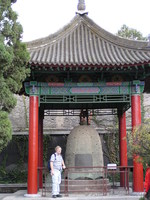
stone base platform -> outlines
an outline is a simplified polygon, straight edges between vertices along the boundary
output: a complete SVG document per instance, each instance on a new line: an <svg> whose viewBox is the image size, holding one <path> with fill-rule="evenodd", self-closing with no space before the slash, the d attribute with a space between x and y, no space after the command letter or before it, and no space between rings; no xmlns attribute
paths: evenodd
<svg viewBox="0 0 150 200"><path fill-rule="evenodd" d="M114 191L116 192L112 195L103 196L97 193L91 194L80 194L82 195L74 194L70 195L66 197L65 198L64 194L62 198L58 198L56 199L69 200L138 200L144 195L141 193L137 194L132 193L128 195L120 194L119 190L117 195L117 191ZM0 199L3 200L29 200L27 199L34 200L52 200L51 196L50 192L49 194L48 192L46 197L38 196L40 197L26 197L23 195L27 193L27 191L25 190L21 190L11 194L0 194ZM40 191L38 194L41 195Z"/></svg>

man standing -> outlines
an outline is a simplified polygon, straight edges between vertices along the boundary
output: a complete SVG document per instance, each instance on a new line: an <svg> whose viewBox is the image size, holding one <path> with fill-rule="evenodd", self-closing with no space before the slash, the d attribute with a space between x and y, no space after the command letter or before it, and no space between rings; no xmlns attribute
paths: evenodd
<svg viewBox="0 0 150 200"><path fill-rule="evenodd" d="M61 153L62 150L60 146L57 146L55 149L55 153L51 155L50 162L51 171L52 181L52 196L53 198L62 197L62 195L60 195L60 191L61 175L62 169L65 169L66 167L63 160Z"/></svg>

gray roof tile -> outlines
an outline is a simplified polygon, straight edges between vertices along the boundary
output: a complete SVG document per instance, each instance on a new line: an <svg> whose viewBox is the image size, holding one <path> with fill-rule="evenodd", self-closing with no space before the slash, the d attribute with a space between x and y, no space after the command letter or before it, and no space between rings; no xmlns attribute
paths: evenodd
<svg viewBox="0 0 150 200"><path fill-rule="evenodd" d="M85 15L77 15L69 24L59 31L47 37L36 40L26 43L28 50L30 54L30 64L45 66L43 65L50 66L58 65L67 66L73 65L75 66L86 65L95 66L93 65L104 66L114 66L133 65L145 63L150 63L150 48L147 47L148 43L139 41L128 40L114 35L106 31L94 23L90 18Z"/></svg>

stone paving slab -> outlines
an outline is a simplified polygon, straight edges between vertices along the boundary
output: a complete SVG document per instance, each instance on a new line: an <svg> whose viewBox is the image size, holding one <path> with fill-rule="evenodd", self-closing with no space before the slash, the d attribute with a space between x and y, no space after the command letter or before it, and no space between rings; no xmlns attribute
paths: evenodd
<svg viewBox="0 0 150 200"><path fill-rule="evenodd" d="M0 193L0 200L1 200L5 197L8 197L10 195L14 195L12 193L8 194L10 193Z"/></svg>
<svg viewBox="0 0 150 200"><path fill-rule="evenodd" d="M93 193L93 195L75 195L70 195L67 197L63 196L62 198L57 198L55 199L65 200L139 200L143 195L142 193L137 195L138 194L123 195L119 194L119 195L100 196L96 195L96 197ZM2 196L3 194L0 195L0 199L3 200L34 200L53 200L54 198L51 197L51 194L47 194L47 196L45 197L37 196L39 197L25 197L26 191L24 190L20 190L15 193L6 195L5 193L4 196ZM40 193L37 194L41 195Z"/></svg>

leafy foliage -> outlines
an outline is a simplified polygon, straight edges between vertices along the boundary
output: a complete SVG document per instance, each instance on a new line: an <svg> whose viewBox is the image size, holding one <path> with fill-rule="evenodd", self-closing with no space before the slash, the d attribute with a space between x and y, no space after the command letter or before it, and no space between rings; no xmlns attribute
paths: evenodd
<svg viewBox="0 0 150 200"><path fill-rule="evenodd" d="M142 158L144 163L148 160L150 159L150 120L147 120L140 126L135 129L133 133L129 133L128 136L128 148L129 156L132 157L134 155L140 155Z"/></svg>
<svg viewBox="0 0 150 200"><path fill-rule="evenodd" d="M136 30L136 29L131 28L127 27L129 26L123 25L119 31L118 30L117 35L122 37L125 38L135 40L147 40L147 38L145 37L143 37L142 33Z"/></svg>
<svg viewBox="0 0 150 200"><path fill-rule="evenodd" d="M26 183L27 179L27 169L25 163L27 163L28 153L28 135L18 135L20 136L13 135L13 136L8 148L13 149L13 152L17 152L11 164L13 163L13 166L7 166L7 165L10 161L9 155L8 153L8 149L4 149L3 158L1 162L0 169L0 183Z"/></svg>
<svg viewBox="0 0 150 200"><path fill-rule="evenodd" d="M26 45L21 42L22 35L22 31L23 32L21 24L17 21L17 15L12 9L12 4L16 2L15 0L0 0L0 116L4 116L4 111L8 113L14 108L16 104L16 100L14 96L14 93L18 93L22 86L22 82L24 81L26 77L29 73L29 69L26 67L29 59L29 55L26 49ZM10 135L11 125L9 122L8 126L10 127L2 126L2 122L1 125L0 130L3 130L3 135L2 133L1 140L1 149L6 146L6 139L3 146L3 141L2 136L4 137L4 134L6 134L5 138ZM9 119L8 116L9 115L5 115L5 119L8 124ZM9 141L11 137L10 138L9 136L7 141Z"/></svg>
<svg viewBox="0 0 150 200"><path fill-rule="evenodd" d="M111 134L106 134L104 137L105 143L107 147L108 154L109 160L110 163L114 163L119 164L119 145L118 147L119 141L119 137L118 128L119 130L118 124L118 120L116 116L113 117L113 122L112 126L108 127L110 128L108 129Z"/></svg>
<svg viewBox="0 0 150 200"><path fill-rule="evenodd" d="M0 114L0 152L2 151L3 147L7 146L7 143L10 141L11 137L12 127L11 129L11 124L8 118L8 114L4 111L1 111Z"/></svg>
<svg viewBox="0 0 150 200"><path fill-rule="evenodd" d="M109 124L108 128L107 126L107 132L108 130L109 134L105 134L103 135L103 139L105 144L105 148L103 145L103 152L104 156L108 159L109 163L114 163L118 164L119 162L119 148L118 144L119 142L118 125L118 120L116 116L115 115L112 119L112 123L111 123L109 118L108 121L107 121L103 119L100 120L96 117L98 116L93 116L92 119L97 126L101 126L101 128L103 124L105 124L104 127L106 130L106 124L110 123Z"/></svg>
<svg viewBox="0 0 150 200"><path fill-rule="evenodd" d="M28 135L13 135L11 140L7 148L3 150L2 155L3 155L1 160L0 167L0 184L3 183L26 183L27 181L27 174L28 168L27 170L28 154ZM43 156L44 166L48 167L47 166L47 162L51 154L51 149L49 145L52 141L51 135L44 135L43 138ZM12 150L12 155L14 151L16 153L12 160L10 157L10 152L8 152Z"/></svg>
<svg viewBox="0 0 150 200"><path fill-rule="evenodd" d="M0 167L0 175L1 173L0 178L0 183L5 183L3 184L10 183L26 183L27 181L27 171L21 168L20 167L18 171L18 167L16 167L16 168L12 170L7 172L4 170L3 171Z"/></svg>

